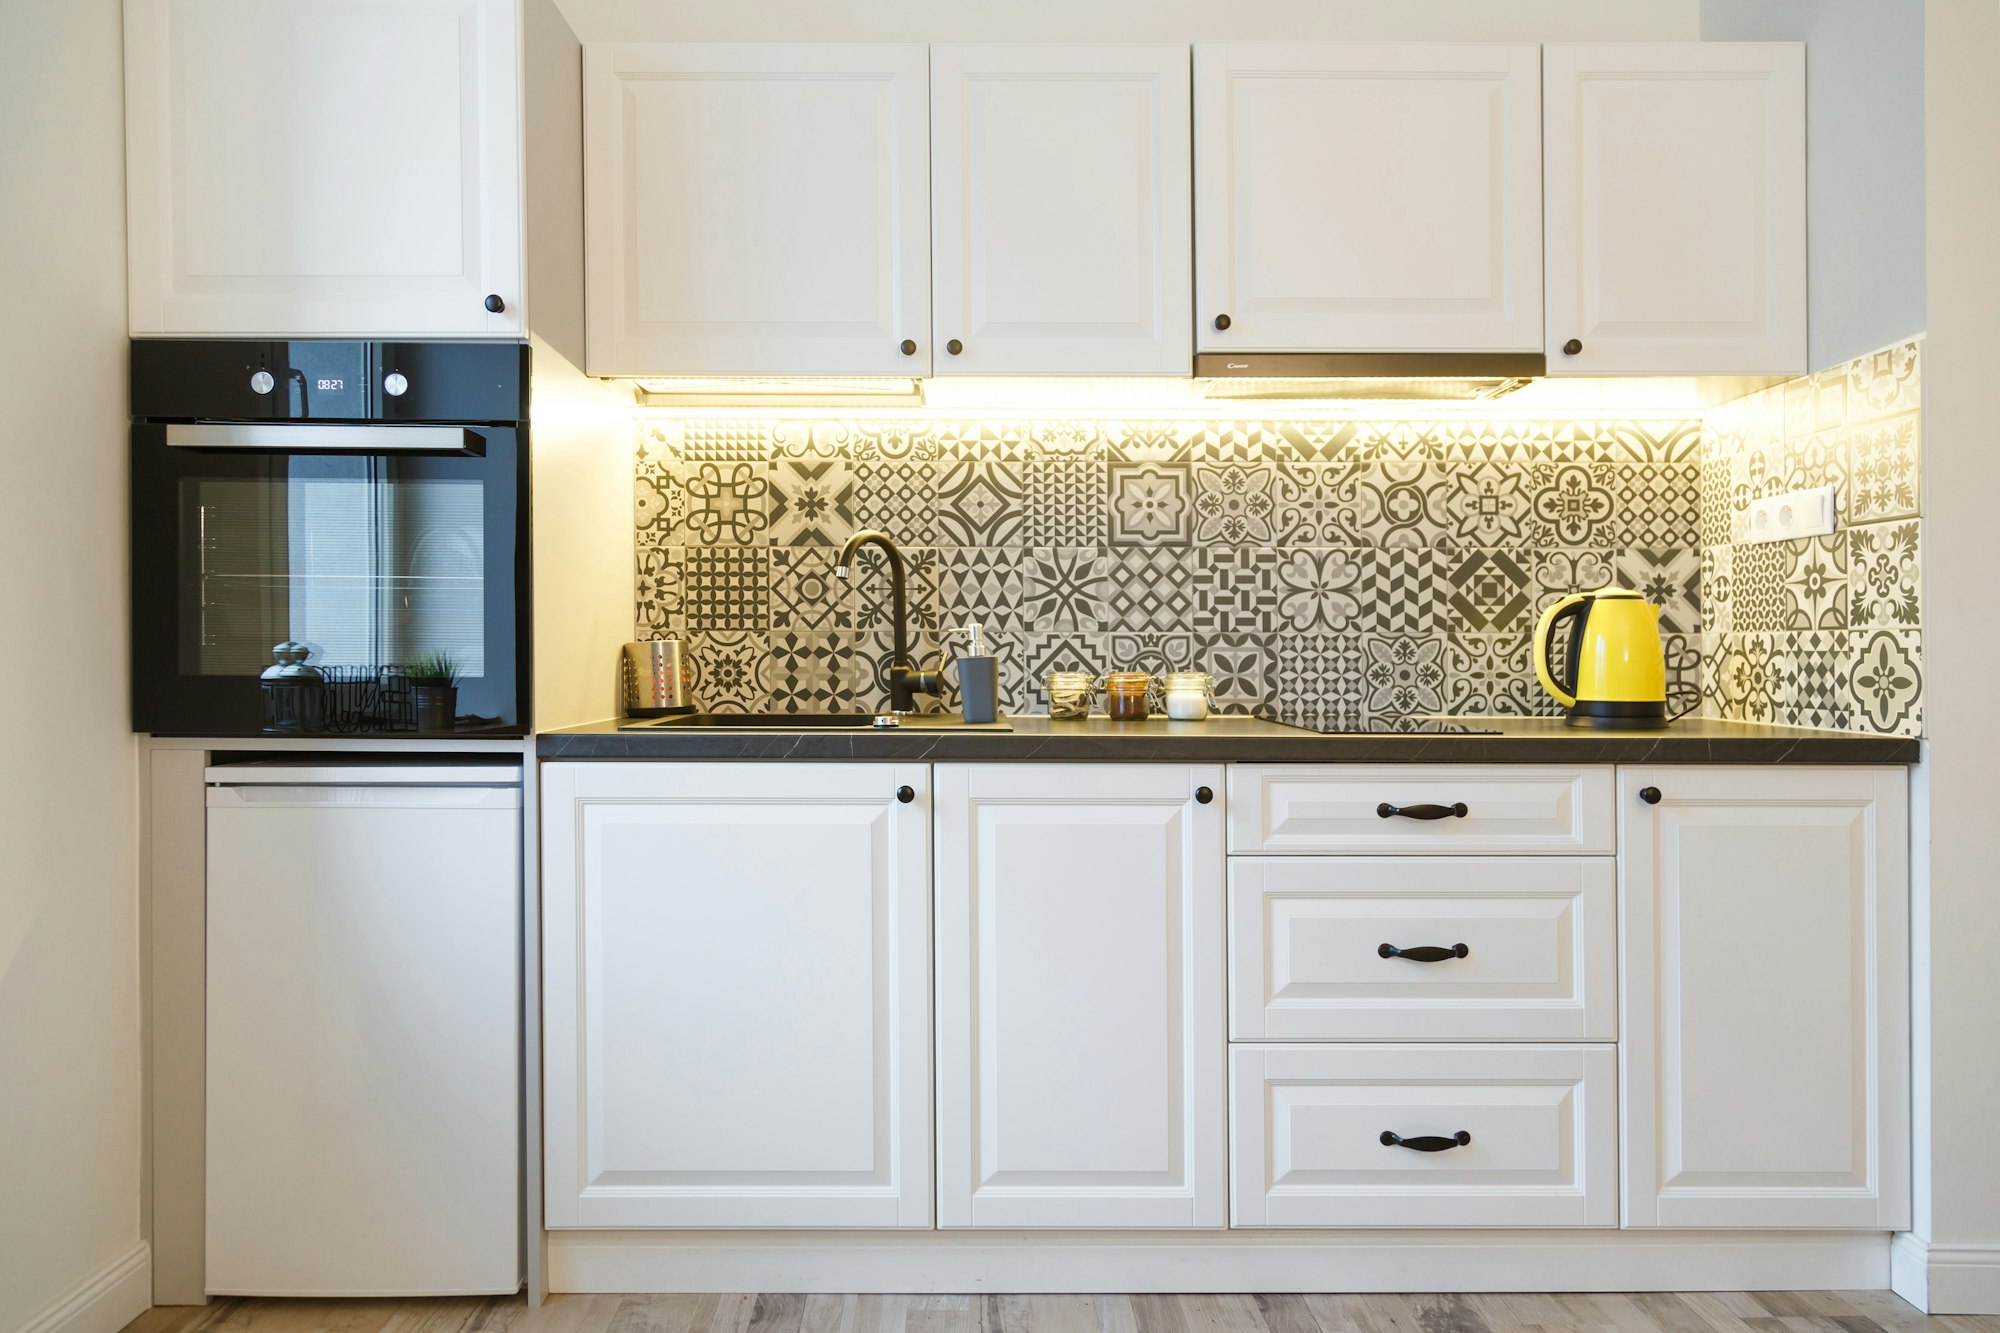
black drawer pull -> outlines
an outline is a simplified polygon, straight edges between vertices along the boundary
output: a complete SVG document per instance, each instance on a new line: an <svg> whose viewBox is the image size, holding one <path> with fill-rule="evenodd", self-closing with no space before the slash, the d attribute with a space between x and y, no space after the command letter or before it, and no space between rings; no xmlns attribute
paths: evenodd
<svg viewBox="0 0 2000 1333"><path fill-rule="evenodd" d="M1461 1130L1449 1137L1437 1136L1424 1136L1406 1139L1391 1131L1383 1131L1379 1141L1384 1146L1398 1146L1421 1152L1437 1152L1468 1145L1472 1141L1469 1132Z"/></svg>
<svg viewBox="0 0 2000 1333"><path fill-rule="evenodd" d="M1439 820L1447 818L1465 818L1469 813L1467 805L1461 801L1448 806L1435 804L1420 804L1409 806L1399 806L1386 802L1378 805L1376 813L1381 818L1400 817L1421 820Z"/></svg>
<svg viewBox="0 0 2000 1333"><path fill-rule="evenodd" d="M1452 946L1421 946L1405 949L1386 942L1377 947L1378 956L1387 959L1399 957L1426 963L1439 962L1456 958L1461 959L1469 956L1469 947L1462 942Z"/></svg>

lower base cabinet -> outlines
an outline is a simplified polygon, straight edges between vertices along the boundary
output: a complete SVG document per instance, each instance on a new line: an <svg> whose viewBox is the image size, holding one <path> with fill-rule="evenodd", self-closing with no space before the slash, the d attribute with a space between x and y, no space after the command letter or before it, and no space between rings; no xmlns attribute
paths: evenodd
<svg viewBox="0 0 2000 1333"><path fill-rule="evenodd" d="M937 998L939 1180L938 1220L941 1227L1220 1228L1226 1224L1222 770L1218 765L938 765Z"/></svg>
<svg viewBox="0 0 2000 1333"><path fill-rule="evenodd" d="M1239 1227L1615 1227L1617 1223L1617 1049L1610 1045L1427 1045L1238 1045L1231 1048L1232 1224Z"/></svg>
<svg viewBox="0 0 2000 1333"><path fill-rule="evenodd" d="M555 763L543 765L544 1076L547 1222L550 1227L928 1227L932 1218L929 1004L930 805L928 765L843 764Z"/></svg>

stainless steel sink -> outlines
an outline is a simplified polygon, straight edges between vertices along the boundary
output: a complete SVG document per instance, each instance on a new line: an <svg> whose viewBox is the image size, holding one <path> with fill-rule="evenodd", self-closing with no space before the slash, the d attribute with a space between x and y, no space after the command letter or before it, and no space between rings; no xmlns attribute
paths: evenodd
<svg viewBox="0 0 2000 1333"><path fill-rule="evenodd" d="M921 714L898 717L864 714L748 713L690 713L651 718L622 720L619 730L705 730L789 732L835 730L845 731L950 730L1009 732L1013 729L1004 719L992 723L970 724L954 713Z"/></svg>

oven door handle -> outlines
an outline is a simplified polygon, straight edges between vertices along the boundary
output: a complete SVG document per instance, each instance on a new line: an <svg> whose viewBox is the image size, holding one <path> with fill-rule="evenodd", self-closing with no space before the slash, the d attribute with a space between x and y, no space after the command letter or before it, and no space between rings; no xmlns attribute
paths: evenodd
<svg viewBox="0 0 2000 1333"><path fill-rule="evenodd" d="M474 432L462 426L422 425L254 423L170 423L166 427L166 445L177 448L259 450L277 452L332 451L364 453L417 452L448 453L476 453L481 442Z"/></svg>

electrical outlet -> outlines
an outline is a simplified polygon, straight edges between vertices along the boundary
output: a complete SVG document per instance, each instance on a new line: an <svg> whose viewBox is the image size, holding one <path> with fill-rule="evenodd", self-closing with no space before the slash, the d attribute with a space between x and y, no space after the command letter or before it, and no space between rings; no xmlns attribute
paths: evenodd
<svg viewBox="0 0 2000 1333"><path fill-rule="evenodd" d="M1755 543L1787 540L1829 534L1835 530L1835 486L1828 486L1796 491L1756 500L1751 506L1748 542Z"/></svg>

